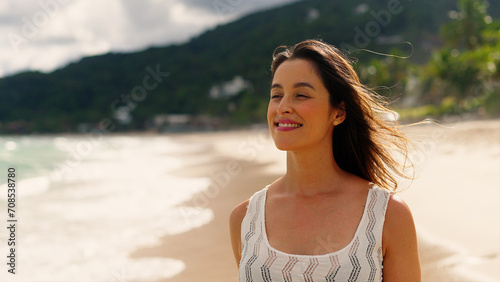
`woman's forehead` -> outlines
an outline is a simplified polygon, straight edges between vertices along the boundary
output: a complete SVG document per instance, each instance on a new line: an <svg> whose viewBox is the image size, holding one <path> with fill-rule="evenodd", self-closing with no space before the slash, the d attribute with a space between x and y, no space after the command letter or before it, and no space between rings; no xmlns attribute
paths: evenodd
<svg viewBox="0 0 500 282"><path fill-rule="evenodd" d="M290 83L294 84L300 82L317 83L321 83L321 80L319 76L313 63L307 60L301 59L291 59L283 62L277 69L274 75L273 80L273 84L277 83L279 84Z"/></svg>

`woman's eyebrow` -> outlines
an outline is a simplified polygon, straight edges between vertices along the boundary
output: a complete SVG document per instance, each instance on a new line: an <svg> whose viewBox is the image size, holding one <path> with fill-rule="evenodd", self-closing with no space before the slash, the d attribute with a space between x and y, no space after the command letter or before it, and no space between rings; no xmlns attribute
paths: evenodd
<svg viewBox="0 0 500 282"><path fill-rule="evenodd" d="M315 89L310 83L304 82L301 82L294 84L294 88L305 87L311 88L311 89L315 90Z"/></svg>
<svg viewBox="0 0 500 282"><path fill-rule="evenodd" d="M311 88L311 89L315 90L315 89L310 83L304 82L299 82L294 84L294 88L305 87ZM280 84L274 83L276 84L272 84L271 89L276 88L283 88Z"/></svg>

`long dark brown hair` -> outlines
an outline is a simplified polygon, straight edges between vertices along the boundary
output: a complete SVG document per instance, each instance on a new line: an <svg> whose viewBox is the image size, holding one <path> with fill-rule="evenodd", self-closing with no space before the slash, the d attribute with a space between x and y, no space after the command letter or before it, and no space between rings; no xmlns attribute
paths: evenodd
<svg viewBox="0 0 500 282"><path fill-rule="evenodd" d="M337 108L343 108L346 114L345 120L334 128L332 137L334 158L340 168L374 183L380 187L395 191L398 187L396 176L411 178L407 173L408 161L409 141L399 128L398 122L385 120L382 116L395 114L388 107L386 100L378 94L364 86L360 81L350 62L341 51L333 46L317 40L308 40L299 43L274 55L271 69L273 78L278 67L286 60L303 59L312 62L318 74L329 93L329 100L332 107ZM402 159L398 159L393 153L398 152Z"/></svg>

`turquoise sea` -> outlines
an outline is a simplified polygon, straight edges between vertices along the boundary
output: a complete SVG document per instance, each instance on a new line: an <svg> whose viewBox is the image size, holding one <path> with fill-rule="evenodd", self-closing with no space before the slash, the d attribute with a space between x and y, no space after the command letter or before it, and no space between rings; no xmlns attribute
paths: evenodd
<svg viewBox="0 0 500 282"><path fill-rule="evenodd" d="M175 137L163 135L155 136L93 136L84 134L67 136L0 136L0 221L8 227L7 200L7 177L9 168L15 168L16 194L16 255L15 276L8 272L9 239L10 233L6 227L0 229L0 256L5 258L0 269L0 281L103 281L156 280L173 276L186 268L182 261L166 258L129 258L131 253L140 248L157 244L162 236L183 232L212 220L213 215L210 209L183 207L178 205L209 186L209 178L183 178L176 176L174 172L186 167L182 155L203 150L203 145L176 142Z"/></svg>

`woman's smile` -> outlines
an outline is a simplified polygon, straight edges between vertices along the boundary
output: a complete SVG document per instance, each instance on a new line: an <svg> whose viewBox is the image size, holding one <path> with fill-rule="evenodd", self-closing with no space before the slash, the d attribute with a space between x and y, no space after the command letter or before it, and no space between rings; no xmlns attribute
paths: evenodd
<svg viewBox="0 0 500 282"><path fill-rule="evenodd" d="M289 119L279 119L275 124L277 132L278 131L289 131L297 129L303 126L303 124L297 122Z"/></svg>

